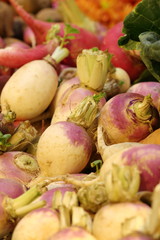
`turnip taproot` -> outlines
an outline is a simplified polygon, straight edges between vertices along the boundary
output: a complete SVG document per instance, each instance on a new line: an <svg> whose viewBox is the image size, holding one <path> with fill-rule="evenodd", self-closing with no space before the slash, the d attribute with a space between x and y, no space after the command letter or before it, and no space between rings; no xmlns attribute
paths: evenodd
<svg viewBox="0 0 160 240"><path fill-rule="evenodd" d="M152 104L152 99L150 95L145 96L145 97L139 94L135 93L122 93L116 95L109 100L105 104L100 112L99 119L99 124L102 128L103 133L106 144L112 144L124 142L135 142L139 141L144 138L148 135L154 130L158 128L160 123L159 114L156 108Z"/></svg>
<svg viewBox="0 0 160 240"><path fill-rule="evenodd" d="M48 127L43 133L40 138L37 147L37 152L36 156L41 172L42 176L47 176L49 177L69 173L78 173L82 171L89 161L92 151L92 141L86 131L81 127L73 123L65 121L61 121L53 124Z"/></svg>
<svg viewBox="0 0 160 240"><path fill-rule="evenodd" d="M24 184L25 185L38 176L39 171L39 167L35 158L31 155L27 153L18 151L15 151L11 152L7 152L1 155L0 158L0 178L5 178L14 179Z"/></svg>
<svg viewBox="0 0 160 240"><path fill-rule="evenodd" d="M55 233L60 230L60 221L58 212L49 208L40 208L29 213L25 216L19 221L14 229L12 236L12 240L22 240L22 236L23 236L23 240L29 240L27 239L38 240L46 240L50 237Z"/></svg>
<svg viewBox="0 0 160 240"><path fill-rule="evenodd" d="M2 192L6 194L8 196L12 198L15 198L19 196L25 192L26 191L26 187L18 181L14 179L2 178L0 178L0 192Z"/></svg>
<svg viewBox="0 0 160 240"><path fill-rule="evenodd" d="M137 93L142 95L145 96L149 94L151 94L151 95L153 102L154 105L158 110L160 113L160 83L158 82L140 82L138 83L137 83L131 86L127 91L128 92Z"/></svg>
<svg viewBox="0 0 160 240"><path fill-rule="evenodd" d="M39 115L48 107L52 100L56 92L58 84L58 75L55 69L48 63L44 60L36 60L28 63L24 65L15 72L7 82L4 87L2 91L0 100L1 102L2 112L5 111L6 107L12 111L16 113L16 120L22 120L31 119Z"/></svg>
<svg viewBox="0 0 160 240"><path fill-rule="evenodd" d="M80 227L72 226L61 230L56 233L51 237L48 239L46 240L65 240L63 239L68 240L96 240L96 239L92 234L88 232L84 229Z"/></svg>
<svg viewBox="0 0 160 240"><path fill-rule="evenodd" d="M160 164L160 145L156 144L139 144L141 145L131 147L127 149L122 150L118 152L109 158L103 164L100 170L100 176L101 176L103 180L107 174L110 170L113 164L117 164L119 166L129 165L130 166L134 165L138 167L138 169L140 172L140 190L145 191L152 191L155 187L160 181L159 162Z"/></svg>
<svg viewBox="0 0 160 240"><path fill-rule="evenodd" d="M77 34L71 34L76 37L67 43L66 47L69 49L70 53L69 57L64 61L69 63L69 65L74 65L75 67L76 62L76 58L78 54L83 50L81 49L87 49L95 47L100 47L100 43L99 39L96 35L91 32L77 26L73 25L71 25L75 28L80 32ZM28 26L30 26L34 33L36 37L37 44L43 43L46 39L46 36L49 30L55 24L35 19L28 13L14 0L10 0L10 2L14 8L17 12L22 18ZM64 30L65 24L63 23L59 23L60 28L60 32L59 34L60 36L64 36Z"/></svg>
<svg viewBox="0 0 160 240"><path fill-rule="evenodd" d="M110 236L109 237L110 240L116 240L128 235L136 231L141 231L139 232L145 233L146 231L146 222L147 222L151 212L151 208L147 205L143 203L137 202L133 203L128 202L124 203L109 204L105 206L101 207L101 209L95 214L93 222L93 234L96 238L98 240L106 240L106 236Z"/></svg>

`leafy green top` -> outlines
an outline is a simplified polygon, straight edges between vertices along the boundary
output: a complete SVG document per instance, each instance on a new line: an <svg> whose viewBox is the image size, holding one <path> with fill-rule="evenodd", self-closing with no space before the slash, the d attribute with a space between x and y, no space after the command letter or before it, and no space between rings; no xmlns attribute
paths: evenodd
<svg viewBox="0 0 160 240"><path fill-rule="evenodd" d="M125 35L120 38L118 44L128 50L139 50L141 58L144 63L153 76L160 82L160 0L142 0L129 15L125 18L124 23L123 32Z"/></svg>

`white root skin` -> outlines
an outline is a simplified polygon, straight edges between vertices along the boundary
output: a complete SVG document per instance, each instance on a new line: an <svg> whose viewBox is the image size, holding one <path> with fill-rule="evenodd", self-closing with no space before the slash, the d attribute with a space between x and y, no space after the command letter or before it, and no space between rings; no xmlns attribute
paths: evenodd
<svg viewBox="0 0 160 240"><path fill-rule="evenodd" d="M128 74L124 69L116 67L115 70L115 72L111 75L113 79L114 79L118 80L120 89L120 93L126 92L129 88L131 86L131 82L130 78Z"/></svg>
<svg viewBox="0 0 160 240"><path fill-rule="evenodd" d="M34 60L24 65L15 72L8 81L5 85L1 94L0 100L3 114L8 106L12 112L13 110L16 114L16 120L29 120L36 117L42 113L48 107L52 100L56 92L58 84L58 76L56 70L48 63L44 60Z"/></svg>

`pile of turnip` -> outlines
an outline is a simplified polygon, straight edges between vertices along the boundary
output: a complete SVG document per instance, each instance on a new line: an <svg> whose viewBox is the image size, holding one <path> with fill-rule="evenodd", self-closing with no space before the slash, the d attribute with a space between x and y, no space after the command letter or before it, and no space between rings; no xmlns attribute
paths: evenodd
<svg viewBox="0 0 160 240"><path fill-rule="evenodd" d="M1 107L0 118L0 239L15 240L74 240L78 239L87 240L155 240L160 238L159 224L160 192L160 92L160 83L155 80L144 81L146 68L140 58L139 52L128 51L118 46L118 40L122 34L123 22L119 23L99 35L94 31L75 24L65 22L63 16L57 15L58 22L41 20L21 6L16 0L8 0L6 4L10 5L14 8L16 16L21 18L23 25L21 39L0 37L0 103ZM57 13L58 2L50 7Z"/></svg>

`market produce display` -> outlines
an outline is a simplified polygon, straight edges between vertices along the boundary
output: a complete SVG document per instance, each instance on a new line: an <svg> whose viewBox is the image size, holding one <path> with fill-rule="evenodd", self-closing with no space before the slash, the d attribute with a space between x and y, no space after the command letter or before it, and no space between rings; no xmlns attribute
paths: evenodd
<svg viewBox="0 0 160 240"><path fill-rule="evenodd" d="M160 74L159 41L160 37L159 22L160 0L122 0L116 1L104 0L90 1L72 0L37 0L33 1L13 0L0 0L0 240L156 240L160 239L160 200Z"/></svg>

